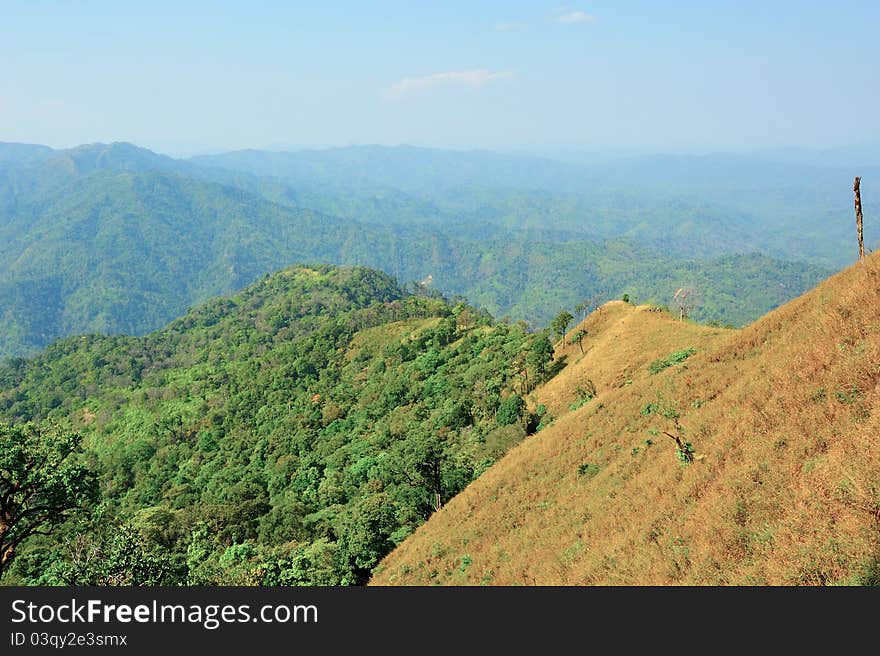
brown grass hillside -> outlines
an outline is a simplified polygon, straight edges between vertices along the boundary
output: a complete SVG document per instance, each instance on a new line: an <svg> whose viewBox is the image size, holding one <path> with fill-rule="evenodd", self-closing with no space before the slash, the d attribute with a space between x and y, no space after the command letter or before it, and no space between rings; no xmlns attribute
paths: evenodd
<svg viewBox="0 0 880 656"><path fill-rule="evenodd" d="M534 395L533 404L544 403L556 420L520 444L400 545L377 569L372 584L533 585L640 584L880 584L880 253L863 265L855 265L742 330L722 330L680 323L668 315L613 302L586 319L585 355L575 346L565 345L569 366ZM642 412L649 403L678 411L684 439L692 443L696 458L689 466L679 462L674 441L649 429L675 431L672 420ZM656 374L649 373L650 362L689 347L698 352ZM587 378L595 384L598 396L572 411L576 390Z"/></svg>

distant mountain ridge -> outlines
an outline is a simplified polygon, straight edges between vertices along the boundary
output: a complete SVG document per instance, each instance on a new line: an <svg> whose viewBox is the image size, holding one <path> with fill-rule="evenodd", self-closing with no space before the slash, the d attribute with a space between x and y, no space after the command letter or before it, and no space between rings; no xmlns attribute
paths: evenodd
<svg viewBox="0 0 880 656"><path fill-rule="evenodd" d="M0 142L0 168L27 166L37 164L51 158L55 154L55 150L47 146L28 144Z"/></svg>
<svg viewBox="0 0 880 656"><path fill-rule="evenodd" d="M365 200L403 194L408 198L397 198L397 208L407 207L406 219L424 222L411 208L414 199L430 202L421 211L434 212L437 225L455 225L456 217L467 216L494 223L504 220L506 227L525 227L533 215L546 212L545 226L589 233L589 225L601 224L601 234L592 233L589 238L612 238L625 233L631 238L657 241L681 256L686 246L678 240L677 228L684 223L697 228L698 241L715 241L715 247L732 249L710 255L757 251L785 259L810 259L835 268L851 262L852 223L851 200L852 177L880 181L880 161L870 148L798 152L724 153L697 155L644 155L613 158L599 163L559 161L544 157L506 155L484 151L449 151L401 146L355 146L315 151L276 152L248 150L193 158L189 161L237 172L264 176L322 193L312 193L309 207L363 219L365 213L377 217L371 221L388 222ZM880 247L880 225L873 225L865 239L873 247ZM334 200L341 192L350 196L350 210Z"/></svg>
<svg viewBox="0 0 880 656"><path fill-rule="evenodd" d="M551 189L562 191L582 188L591 172L581 167L548 159L503 155L489 151L450 151L409 146L353 146L344 148L282 152L247 150L193 157L190 161L200 164L300 182L318 182L358 188L389 187L413 193L470 185L527 189Z"/></svg>
<svg viewBox="0 0 880 656"><path fill-rule="evenodd" d="M86 145L63 151L7 144L0 181L0 356L33 353L60 336L89 332L142 334L158 327L208 297L237 290L261 276L300 260L376 266L403 280L419 281L431 275L437 290L464 295L499 316L508 315L542 325L557 312L599 292L607 298L627 293L662 303L681 285L699 282L705 302L694 316L740 324L807 288L829 271L822 266L753 256L765 242L751 217L673 203L663 208L614 194L596 197L471 187L413 195L399 188L359 187L361 178L370 185L401 180L399 187L424 187L430 179L459 181L479 170L482 181L514 180L546 165L550 178L556 169L545 161L483 153L460 153L414 149L367 148L308 153L304 170L318 170L325 180L308 184L204 165L207 159L177 160L125 143ZM276 160L255 152L247 154L267 166ZM296 153L276 156L282 164L297 160ZM372 162L393 162L392 168L373 167ZM737 302L726 289L748 295ZM419 166L406 167L412 156L423 160Z"/></svg>

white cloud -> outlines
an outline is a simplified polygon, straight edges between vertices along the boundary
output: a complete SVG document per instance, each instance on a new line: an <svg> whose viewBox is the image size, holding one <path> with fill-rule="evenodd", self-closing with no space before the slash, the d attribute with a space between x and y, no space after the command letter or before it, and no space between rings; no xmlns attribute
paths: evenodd
<svg viewBox="0 0 880 656"><path fill-rule="evenodd" d="M513 78L513 73L508 71L502 72L491 72L487 69L475 69L466 71L438 73L419 77L405 77L391 86L392 94L400 96L415 92L430 90L436 88L458 86L462 86L474 88L481 88L495 81Z"/></svg>
<svg viewBox="0 0 880 656"><path fill-rule="evenodd" d="M597 17L581 11L571 11L558 15L555 19L556 22L565 24L584 23L594 23L598 21Z"/></svg>

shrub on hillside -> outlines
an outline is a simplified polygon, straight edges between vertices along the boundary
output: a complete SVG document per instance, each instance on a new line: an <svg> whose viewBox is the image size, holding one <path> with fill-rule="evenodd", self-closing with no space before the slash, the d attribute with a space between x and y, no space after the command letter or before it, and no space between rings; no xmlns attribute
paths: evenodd
<svg viewBox="0 0 880 656"><path fill-rule="evenodd" d="M682 362L697 352L693 347L681 350L675 351L665 358L657 359L650 363L649 368L649 372L652 374L656 374L669 367Z"/></svg>
<svg viewBox="0 0 880 656"><path fill-rule="evenodd" d="M496 413L496 423L499 427L513 424L519 421L522 416L525 404L522 398L518 394L514 394L502 400Z"/></svg>

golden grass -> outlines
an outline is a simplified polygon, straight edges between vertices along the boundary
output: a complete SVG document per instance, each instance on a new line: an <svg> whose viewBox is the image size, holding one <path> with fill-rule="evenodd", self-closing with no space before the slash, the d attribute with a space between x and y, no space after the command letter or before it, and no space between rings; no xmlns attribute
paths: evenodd
<svg viewBox="0 0 880 656"><path fill-rule="evenodd" d="M547 585L620 584L854 584L880 580L880 253L868 257L867 266L855 265L741 331L722 330L681 323L670 316L613 302L587 318L583 357L577 345L564 345L569 365L529 400L547 405L556 422L517 446L390 554L376 571L372 584ZM686 440L692 443L698 459L686 467L677 462L673 440L647 432L672 425L657 415L644 416L640 410L659 399L679 410ZM698 350L690 358L655 375L648 373L649 362L689 346ZM589 377L599 396L571 412L576 387Z"/></svg>

